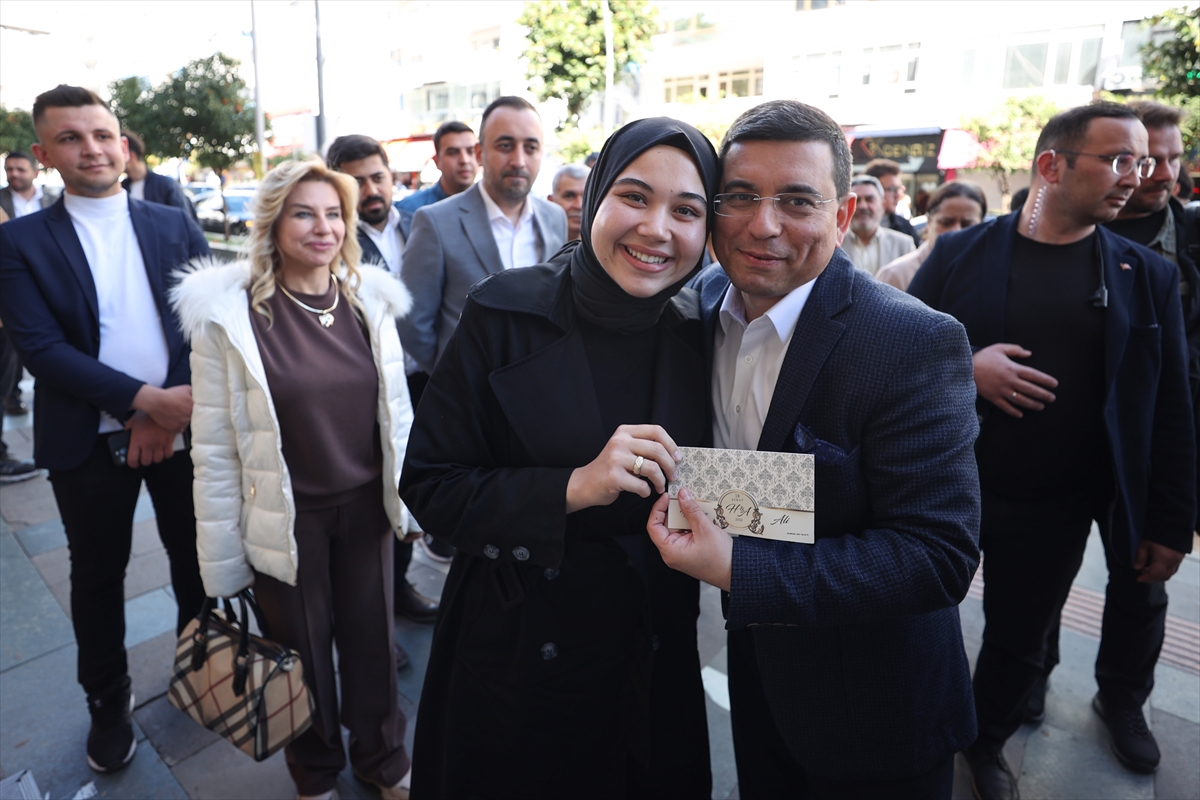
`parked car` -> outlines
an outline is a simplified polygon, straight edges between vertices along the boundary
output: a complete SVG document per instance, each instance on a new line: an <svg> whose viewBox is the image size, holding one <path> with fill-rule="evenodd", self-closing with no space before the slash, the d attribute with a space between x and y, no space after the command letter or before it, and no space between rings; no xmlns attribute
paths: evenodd
<svg viewBox="0 0 1200 800"><path fill-rule="evenodd" d="M232 235L244 235L248 233L249 223L253 218L250 203L253 197L253 192L230 190L224 194L224 205L228 208L229 230ZM225 233L225 218L221 193L214 193L197 202L197 216L204 231Z"/></svg>

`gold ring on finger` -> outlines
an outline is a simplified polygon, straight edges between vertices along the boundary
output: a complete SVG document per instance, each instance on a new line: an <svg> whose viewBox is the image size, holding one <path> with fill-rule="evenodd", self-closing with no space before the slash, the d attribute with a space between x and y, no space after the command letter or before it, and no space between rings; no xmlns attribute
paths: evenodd
<svg viewBox="0 0 1200 800"><path fill-rule="evenodd" d="M643 465L644 461L644 457L639 455L635 459L633 473L636 476L641 477L641 469Z"/></svg>

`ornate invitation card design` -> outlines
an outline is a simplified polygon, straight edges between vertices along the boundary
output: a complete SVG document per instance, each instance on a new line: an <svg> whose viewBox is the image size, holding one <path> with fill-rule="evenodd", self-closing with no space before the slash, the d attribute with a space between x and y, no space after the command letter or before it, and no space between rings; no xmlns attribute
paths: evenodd
<svg viewBox="0 0 1200 800"><path fill-rule="evenodd" d="M811 544L815 542L814 527L815 493L815 457L809 454L683 447L683 461L677 466L677 479L669 484L668 528L689 529L690 525L680 510L677 498L679 488L687 488L696 499L709 520L732 535L748 535L771 539Z"/></svg>

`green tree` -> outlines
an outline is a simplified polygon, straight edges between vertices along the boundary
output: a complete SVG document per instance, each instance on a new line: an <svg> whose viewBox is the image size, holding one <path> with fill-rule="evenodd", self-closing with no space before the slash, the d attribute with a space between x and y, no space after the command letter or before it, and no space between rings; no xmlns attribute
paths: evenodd
<svg viewBox="0 0 1200 800"><path fill-rule="evenodd" d="M527 3L518 23L529 29L528 44L524 52L531 87L539 99L562 98L566 100L568 115L561 128L577 125L580 114L590 99L603 89L605 81L606 51L601 0L540 0ZM620 76L632 64L642 63L650 45L649 38L659 31L656 9L643 0L608 0L612 14L614 62L614 74Z"/></svg>
<svg viewBox="0 0 1200 800"><path fill-rule="evenodd" d="M170 155L179 155L220 173L253 151L255 142L255 116L254 107L245 83L238 73L239 61L220 53L192 61L172 75L154 94L161 105L166 130L165 134L178 150Z"/></svg>
<svg viewBox="0 0 1200 800"><path fill-rule="evenodd" d="M37 135L35 131L30 113L19 109L8 110L0 104L0 152L7 153L17 150L29 153L31 144L37 141Z"/></svg>
<svg viewBox="0 0 1200 800"><path fill-rule="evenodd" d="M1008 210L1011 196L1008 177L1015 173L1031 169L1037 139L1043 127L1058 110L1055 104L1038 94L1021 97L1011 97L1003 104L987 114L962 120L961 127L974 135L981 147L974 167L991 170L1000 182L1002 197L1002 209Z"/></svg>
<svg viewBox="0 0 1200 800"><path fill-rule="evenodd" d="M111 107L123 129L129 129L141 134L144 140L147 154L160 158L179 157L178 143L169 135L170 126L158 93L146 77L131 76L111 83L108 87L111 99Z"/></svg>
<svg viewBox="0 0 1200 800"><path fill-rule="evenodd" d="M1200 155L1200 9L1177 8L1165 11L1144 20L1143 25L1155 31L1148 43L1142 48L1143 75L1157 83L1155 95L1160 101L1184 109L1184 118L1181 125L1186 161L1194 163Z"/></svg>
<svg viewBox="0 0 1200 800"><path fill-rule="evenodd" d="M1143 75L1157 81L1159 97L1200 97L1200 9L1190 9L1186 7L1168 10L1143 20L1142 27L1150 27L1154 32L1150 40L1141 50Z"/></svg>

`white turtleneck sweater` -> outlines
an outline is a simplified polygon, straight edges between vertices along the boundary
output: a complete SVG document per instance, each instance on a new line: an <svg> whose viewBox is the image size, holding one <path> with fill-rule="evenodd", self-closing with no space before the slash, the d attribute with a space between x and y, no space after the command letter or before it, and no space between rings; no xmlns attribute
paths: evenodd
<svg viewBox="0 0 1200 800"><path fill-rule="evenodd" d="M163 387L169 369L169 349L159 311L149 282L143 257L131 220L127 193L123 190L109 197L91 198L65 193L64 203L82 247L96 288L99 315L100 341L98 360L103 364L155 387ZM101 434L122 429L122 422L102 411L99 430Z"/></svg>

